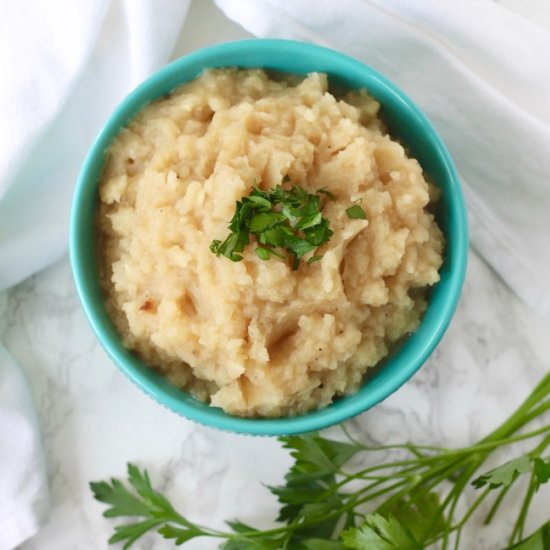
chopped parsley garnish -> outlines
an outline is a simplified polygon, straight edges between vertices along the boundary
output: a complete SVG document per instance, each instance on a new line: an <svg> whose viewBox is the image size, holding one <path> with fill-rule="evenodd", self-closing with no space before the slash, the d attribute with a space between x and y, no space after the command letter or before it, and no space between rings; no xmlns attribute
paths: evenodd
<svg viewBox="0 0 550 550"><path fill-rule="evenodd" d="M322 214L323 206L322 197L332 201L336 200L335 195L323 187L315 193L310 193L302 187L294 184L287 188L282 187L291 180L285 175L280 186L265 191L255 186L249 195L236 202L235 213L229 224L230 233L224 241L214 240L210 246L211 251L218 256L224 256L235 262L242 261L244 248L251 243L251 236L255 237L256 244L255 252L259 259L266 261L273 256L290 261L293 270L298 269L301 259L309 253L313 252L307 263L312 263L321 259L323 255L315 254L316 249L328 242L333 233L329 226L329 220ZM366 214L360 206L355 205L345 210L350 218L366 219Z"/></svg>

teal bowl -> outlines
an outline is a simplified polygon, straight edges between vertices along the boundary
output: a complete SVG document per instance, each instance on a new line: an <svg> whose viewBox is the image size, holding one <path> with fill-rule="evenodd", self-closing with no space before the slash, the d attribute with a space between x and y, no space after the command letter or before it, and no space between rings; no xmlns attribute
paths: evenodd
<svg viewBox="0 0 550 550"><path fill-rule="evenodd" d="M189 419L218 429L253 435L277 435L298 433L321 429L342 422L378 404L405 383L427 359L442 337L454 313L464 280L468 248L468 237L466 211L457 173L449 154L437 133L426 117L405 94L383 76L357 60L332 50L305 43L282 40L263 40L259 39L227 43L200 50L181 58L162 68L128 95L115 110L94 142L84 162L77 183L72 206L70 229L70 256L77 290L85 313L98 339L114 362L142 390L167 408ZM419 328L399 346L380 368L375 369L358 392L338 399L328 407L298 416L269 419L250 419L234 417L198 401L170 384L126 349L105 310L98 278L94 224L94 215L98 202L98 182L104 161L104 151L119 131L140 109L153 100L167 94L176 87L198 76L206 67L261 68L288 73L303 74L315 71L328 73L331 85L353 89L366 88L381 104L381 113L392 135L400 139L443 191L437 216L447 241L440 282L431 291L429 305Z"/></svg>

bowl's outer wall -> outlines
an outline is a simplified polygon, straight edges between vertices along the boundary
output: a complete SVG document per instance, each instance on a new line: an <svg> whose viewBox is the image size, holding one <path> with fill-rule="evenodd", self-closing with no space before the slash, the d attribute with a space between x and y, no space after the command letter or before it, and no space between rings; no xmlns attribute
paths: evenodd
<svg viewBox="0 0 550 550"><path fill-rule="evenodd" d="M183 57L164 67L132 92L117 108L95 141L83 165L76 188L71 216L70 254L77 289L86 315L99 340L110 356L126 375L153 398L170 409L191 419L219 429L255 435L275 435L306 432L333 425L364 411L383 400L409 379L426 360L441 338L454 312L464 280L468 247L467 225L464 201L453 162L432 125L413 103L391 83L369 67L340 53L309 44L278 40L247 40L214 46ZM221 410L201 403L171 385L125 349L103 306L103 296L98 282L95 233L95 213L98 201L97 186L104 161L104 151L120 129L147 103L168 93L178 86L198 76L207 67L235 67L247 68L259 67L289 73L305 74L314 71L328 73L329 80L352 89L366 88L382 104L382 115L392 134L400 139L442 190L438 219L447 240L444 265L441 270L441 280L432 291L429 306L419 329L405 341L400 350L355 394L338 400L327 408L311 412L302 416L272 419L247 419L232 417Z"/></svg>

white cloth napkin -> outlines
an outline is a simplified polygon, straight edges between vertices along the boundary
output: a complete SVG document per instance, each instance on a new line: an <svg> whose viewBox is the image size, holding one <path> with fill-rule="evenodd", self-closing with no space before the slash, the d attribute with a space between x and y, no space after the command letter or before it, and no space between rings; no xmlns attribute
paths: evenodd
<svg viewBox="0 0 550 550"><path fill-rule="evenodd" d="M0 344L0 533L0 550L8 550L15 547L36 532L41 522L47 517L48 507L48 496L44 458L33 405L21 372L4 348Z"/></svg>
<svg viewBox="0 0 550 550"><path fill-rule="evenodd" d="M550 92L550 32L508 11L490 0L464 0L460 2L436 0L294 0L287 2L275 0L215 0L225 14L256 36L295 39L313 42L342 51L368 64L395 82L426 112L442 136L456 162L465 190L469 210L472 244L521 299L550 318Z"/></svg>
<svg viewBox="0 0 550 550"><path fill-rule="evenodd" d="M22 0L17 2L3 2L0 20L0 66L3 70L0 95L0 290L14 284L60 257L66 251L70 201L75 180L86 151L108 115L119 101L136 85L169 60L191 0L57 0L51 3L40 0ZM35 533L47 510L47 493L40 441L30 398L22 374L4 348L0 347L0 550L9 550Z"/></svg>
<svg viewBox="0 0 550 550"><path fill-rule="evenodd" d="M17 2L4 2L0 24L0 64L3 84L0 88L0 223L0 290L10 286L51 263L66 251L70 205L74 183L87 148L116 104L136 85L169 60L191 0L57 0L51 3L40 0L22 0Z"/></svg>

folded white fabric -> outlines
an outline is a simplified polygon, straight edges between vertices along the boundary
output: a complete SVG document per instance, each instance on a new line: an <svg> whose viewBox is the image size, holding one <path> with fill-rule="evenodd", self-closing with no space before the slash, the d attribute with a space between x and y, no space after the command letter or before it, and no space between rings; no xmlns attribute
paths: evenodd
<svg viewBox="0 0 550 550"><path fill-rule="evenodd" d="M0 291L51 263L66 251L70 202L78 171L89 145L116 104L136 85L169 60L191 0L102 0L45 2L41 0L22 0L4 3L0 23L0 61L3 83L0 87L0 118L2 125L0 138Z"/></svg>
<svg viewBox="0 0 550 550"><path fill-rule="evenodd" d="M0 151L0 290L14 284L57 259L66 250L70 200L80 165L89 146L106 118L117 102L137 84L169 60L191 0L101 0L45 2L41 0L22 0L4 3L0 23L0 61L3 83L0 87ZM9 550L34 534L47 511L47 489L39 437L30 398L20 371L6 351L0 345L0 550Z"/></svg>
<svg viewBox="0 0 550 550"><path fill-rule="evenodd" d="M488 0L465 0L458 2L431 0L412 2L404 0L294 0L287 2L275 0L215 0L225 14L256 36L310 41L345 52L363 61L393 80L427 113L451 151L464 184L470 217L472 244L521 298L544 315L550 316L550 214L550 84L550 33Z"/></svg>
<svg viewBox="0 0 550 550"><path fill-rule="evenodd" d="M41 521L48 515L48 496L44 460L33 405L24 379L18 367L4 348L0 344L0 550L10 550L35 533Z"/></svg>

